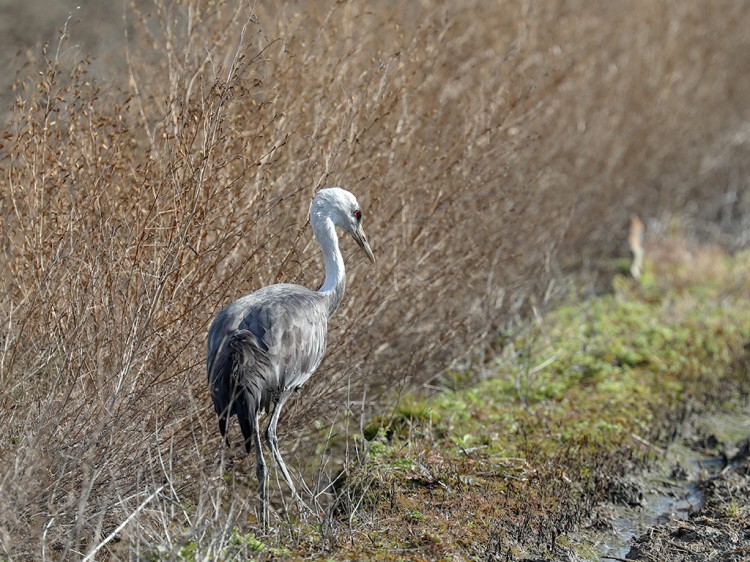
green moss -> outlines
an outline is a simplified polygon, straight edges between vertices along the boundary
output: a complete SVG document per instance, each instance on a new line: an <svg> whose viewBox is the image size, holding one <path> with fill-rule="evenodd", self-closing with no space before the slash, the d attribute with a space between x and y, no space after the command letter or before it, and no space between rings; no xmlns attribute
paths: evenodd
<svg viewBox="0 0 750 562"><path fill-rule="evenodd" d="M750 289L740 265L722 260L706 280L679 266L657 271L649 263L640 284L631 279L616 278L612 294L584 301L573 297L512 338L506 338L503 354L495 360L496 373L477 382L470 373L451 375L449 389L430 398L406 396L385 423L379 418L371 435L370 463L364 470L390 474L370 495L372 511L394 528L391 548L413 548L415 532L422 540L420 548L464 548L488 541L488 533L505 544L505 551L531 552L540 545L578 549L563 536L605 491L599 479L603 471L614 475L650 458L651 452L632 436L655 441L688 402L697 407L725 404L749 390L745 375L732 368L750 334ZM439 528L440 544L423 539ZM734 292L723 289L726 278L736 279ZM407 505L394 516L393 503ZM744 255L740 263L750 267L750 255ZM411 431L393 431L399 423Z"/></svg>
<svg viewBox="0 0 750 562"><path fill-rule="evenodd" d="M411 509L406 512L405 517L408 521L417 522L424 520L425 516L419 510Z"/></svg>
<svg viewBox="0 0 750 562"><path fill-rule="evenodd" d="M254 534L243 534L236 529L233 529L230 539L230 548L238 550L247 551L253 553L265 552L266 548L262 541L256 538Z"/></svg>

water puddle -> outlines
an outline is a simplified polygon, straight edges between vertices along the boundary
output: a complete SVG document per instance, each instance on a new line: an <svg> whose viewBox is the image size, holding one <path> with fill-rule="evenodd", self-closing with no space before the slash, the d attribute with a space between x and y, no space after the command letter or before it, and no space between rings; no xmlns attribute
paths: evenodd
<svg viewBox="0 0 750 562"><path fill-rule="evenodd" d="M704 455L691 450L681 444L675 444L667 450L659 466L643 475L640 480L643 492L640 506L610 505L612 530L603 534L598 545L601 555L624 559L630 549L632 542L652 526L676 519L686 520L691 512L695 511L701 507L702 495L697 483L702 473L708 471L717 473L723 468L721 459Z"/></svg>
<svg viewBox="0 0 750 562"><path fill-rule="evenodd" d="M717 475L725 468L727 461L720 449L725 443L736 443L750 434L750 406L738 413L707 416L691 424L676 441L665 450L654 467L633 481L633 487L639 491L637 505L612 504L605 508L608 521L607 529L596 533L594 540L594 549L601 560L625 559L634 541L653 526L677 520L687 520L689 515L702 507L702 493L698 483L709 477Z"/></svg>

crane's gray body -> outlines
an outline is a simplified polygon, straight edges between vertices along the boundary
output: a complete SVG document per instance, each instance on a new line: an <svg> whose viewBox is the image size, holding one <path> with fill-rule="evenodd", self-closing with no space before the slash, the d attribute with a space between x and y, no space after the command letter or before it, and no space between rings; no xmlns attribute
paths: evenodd
<svg viewBox="0 0 750 562"><path fill-rule="evenodd" d="M340 188L329 188L319 191L313 199L310 210L310 223L325 260L326 277L318 292L297 285L279 284L265 287L230 304L219 312L210 326L207 345L207 370L210 392L218 418L220 432L228 446L227 423L232 416L237 415L248 454L255 446L257 475L262 508L261 520L265 529L267 520L266 481L267 473L261 445L259 415L263 411L271 413L265 432L266 442L290 490L300 504L300 499L279 450L276 429L284 403L313 373L324 357L327 337L327 322L342 300L346 284L344 261L339 248L336 226L350 233L374 264L374 257L361 224L362 213L354 195Z"/></svg>
<svg viewBox="0 0 750 562"><path fill-rule="evenodd" d="M251 420L262 411L270 411L272 404L282 392L299 388L318 367L324 356L326 348L328 319L335 310L343 296L343 286L339 294L331 295L322 294L294 284L278 284L265 287L233 302L220 311L212 322L208 336L207 370L211 394L217 415L225 420L232 415ZM247 444L252 435L244 435Z"/></svg>

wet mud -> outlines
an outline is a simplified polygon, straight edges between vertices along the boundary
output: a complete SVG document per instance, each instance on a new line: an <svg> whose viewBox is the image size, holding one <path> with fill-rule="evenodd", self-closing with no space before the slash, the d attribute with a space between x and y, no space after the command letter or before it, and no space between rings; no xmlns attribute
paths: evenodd
<svg viewBox="0 0 750 562"><path fill-rule="evenodd" d="M638 538L623 558L627 560L649 561L653 560L692 561L708 561L712 560L731 561L750 560L750 440L746 439L737 446L720 444L719 462L714 462L701 472L695 486L700 493L700 505L688 511L686 519L672 516L667 522L650 528Z"/></svg>
<svg viewBox="0 0 750 562"><path fill-rule="evenodd" d="M612 488L623 492L614 496L610 504L602 508L591 530L597 531L599 560L699 562L706 561L750 561L750 409L738 414L707 417L690 425L679 439L660 455L661 459L653 469L640 477Z"/></svg>

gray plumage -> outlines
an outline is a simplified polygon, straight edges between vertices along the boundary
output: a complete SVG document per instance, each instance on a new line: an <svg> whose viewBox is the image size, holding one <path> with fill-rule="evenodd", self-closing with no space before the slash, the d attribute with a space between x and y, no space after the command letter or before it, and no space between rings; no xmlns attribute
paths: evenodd
<svg viewBox="0 0 750 562"><path fill-rule="evenodd" d="M211 386L211 392L217 411L239 415L238 408L246 410L248 416L255 412L270 411L271 401L285 387L298 388L321 363L326 347L328 303L325 297L304 287L290 284L280 284L265 287L230 304L217 315L211 327L209 342L208 372L212 373L213 361L217 363ZM233 393L231 387L239 382L252 398L252 404L244 404L244 396L239 396L233 410L229 409Z"/></svg>
<svg viewBox="0 0 750 562"><path fill-rule="evenodd" d="M210 326L207 345L207 372L211 395L219 421L219 429L228 446L227 423L232 416L237 415L247 452L256 449L256 472L260 486L263 526L267 523L266 494L266 469L261 447L259 420L261 413L272 413L266 431L266 441L283 476L296 500L300 500L278 448L276 428L282 407L292 392L299 389L321 363L326 349L328 318L335 312L343 297L346 283L344 266L334 227L339 226L350 233L374 263L374 259L361 224L361 210L354 195L340 188L329 188L320 191L313 200L310 211L310 222L325 258L326 279L317 292L298 285L278 284L262 288L233 302L219 312Z"/></svg>

